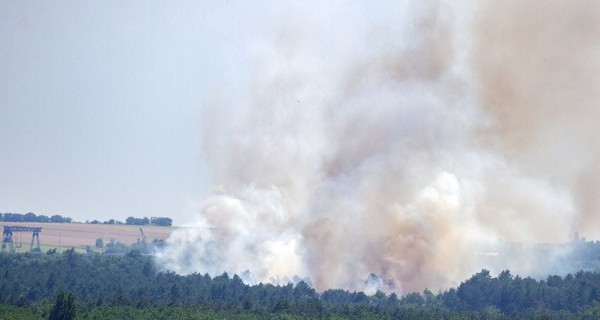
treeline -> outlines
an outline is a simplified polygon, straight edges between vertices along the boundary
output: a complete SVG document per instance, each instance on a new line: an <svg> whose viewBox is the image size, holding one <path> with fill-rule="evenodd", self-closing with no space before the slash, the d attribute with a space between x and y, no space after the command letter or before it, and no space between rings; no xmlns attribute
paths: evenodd
<svg viewBox="0 0 600 320"><path fill-rule="evenodd" d="M122 221L111 219L101 222L97 220L87 221L84 223L95 224L123 224L137 226L153 225L156 226L169 227L173 224L173 220L171 218L163 217L152 217L150 218L146 217L142 218L128 217L125 219L125 223Z"/></svg>
<svg viewBox="0 0 600 320"><path fill-rule="evenodd" d="M87 221L84 223L95 224L119 224L134 225L138 225L142 226L145 225L168 226L172 226L172 219L167 217L155 217L147 218L149 217L140 218L136 218L131 216L126 219L124 223L118 220L112 219L106 220L108 221L101 222L97 220Z"/></svg>
<svg viewBox="0 0 600 320"><path fill-rule="evenodd" d="M98 220L95 219L91 221L87 220L86 219L85 224L104 224L115 225L113 224L122 225L123 223L124 222L114 219L112 219L106 220L102 222Z"/></svg>
<svg viewBox="0 0 600 320"><path fill-rule="evenodd" d="M129 225L148 225L167 226L171 226L172 224L172 219L171 219L167 217L151 217L150 219L147 217L142 218L138 218L132 217L131 216L126 219L126 224Z"/></svg>
<svg viewBox="0 0 600 320"><path fill-rule="evenodd" d="M53 302L62 291L73 294L77 302L78 318L172 318L168 314L182 318L239 318L254 319L275 317L293 319L317 318L388 319L597 319L600 315L600 273L582 271L562 277L550 276L542 280L513 276L508 270L493 278L487 270L481 271L462 283L456 288L436 293L427 290L402 296L380 292L370 296L364 293L334 289L319 293L303 282L279 286L269 284L245 285L237 275L230 276L226 273L215 277L200 274L182 275L157 270L151 257L143 256L135 250L122 257L96 255L84 256L68 250L61 254L42 255L24 254L0 254L0 267L3 277L0 283L0 318L20 318L6 315L27 314L26 318L47 317Z"/></svg>
<svg viewBox="0 0 600 320"><path fill-rule="evenodd" d="M30 212L25 214L15 213L0 213L0 221L7 222L26 222L49 223L71 223L73 220L69 217L64 217L60 215L54 215L50 216L42 215L37 215L34 213Z"/></svg>
<svg viewBox="0 0 600 320"><path fill-rule="evenodd" d="M42 215L37 215L34 213L30 212L25 214L15 213L0 213L0 222L23 222L46 223L72 223L73 219L69 217L65 217L61 215L54 215L50 216ZM168 226L172 226L172 219L167 217L135 218L130 216L126 219L125 224L132 225L145 225ZM85 223L94 224L124 224L121 220L110 219L102 222L97 220L85 221Z"/></svg>

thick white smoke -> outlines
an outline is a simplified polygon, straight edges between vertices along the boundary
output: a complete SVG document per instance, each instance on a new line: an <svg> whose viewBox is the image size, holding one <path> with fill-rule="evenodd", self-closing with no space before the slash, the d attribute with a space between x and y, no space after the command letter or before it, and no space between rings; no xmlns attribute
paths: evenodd
<svg viewBox="0 0 600 320"><path fill-rule="evenodd" d="M157 260L168 269L183 273L251 273L251 281L290 281L294 276L309 277L317 290L330 288L365 289L365 280L374 278L381 289L400 292L450 287L483 267L490 267L489 257L481 254L500 241L565 242L597 206L593 191L586 190L588 175L598 176L598 144L594 139L598 117L600 13L585 7L598 5L586 1L523 3L515 2L494 3L413 3L390 10L388 19L346 3L315 8L281 7L283 22L272 22L277 34L253 45L251 84L229 93L224 87L207 111L204 126L205 152L213 170L214 194L206 199L192 227L175 231ZM508 264L518 272L532 272L542 267L517 255Z"/></svg>

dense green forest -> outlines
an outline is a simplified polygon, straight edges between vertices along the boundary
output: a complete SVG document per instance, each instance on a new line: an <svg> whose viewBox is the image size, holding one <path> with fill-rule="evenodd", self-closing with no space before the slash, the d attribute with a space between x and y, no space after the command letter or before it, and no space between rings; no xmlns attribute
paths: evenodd
<svg viewBox="0 0 600 320"><path fill-rule="evenodd" d="M541 280L525 277L513 276L508 270L494 277L487 270L483 270L450 290L436 293L429 291L411 293L401 297L381 292L368 296L362 292L351 292L335 289L319 293L303 282L279 286L269 284L245 285L237 275L223 274L215 277L199 274L183 276L168 272L159 272L150 256L145 256L134 250L123 256L84 255L68 250L60 254L0 254L0 319L48 319L56 306L57 298L73 297L77 319L169 319L176 318L199 319L229 318L250 319L303 319L312 318L345 319L506 319L520 318L541 319L600 319L600 272L582 271L562 277L553 275Z"/></svg>

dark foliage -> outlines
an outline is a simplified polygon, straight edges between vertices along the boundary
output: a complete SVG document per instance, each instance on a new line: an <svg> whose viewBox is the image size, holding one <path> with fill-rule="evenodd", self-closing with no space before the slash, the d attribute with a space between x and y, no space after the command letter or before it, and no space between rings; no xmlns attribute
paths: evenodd
<svg viewBox="0 0 600 320"><path fill-rule="evenodd" d="M152 217L150 223L154 225L161 226L171 226L172 224L172 219L171 219L167 217Z"/></svg>
<svg viewBox="0 0 600 320"><path fill-rule="evenodd" d="M125 224L130 225L147 225L150 223L150 219L146 217L142 218L137 218L130 216L125 220Z"/></svg>
<svg viewBox="0 0 600 320"><path fill-rule="evenodd" d="M75 319L76 311L75 301L72 294L68 294L61 292L58 296L55 304L50 312L49 320L71 320Z"/></svg>
<svg viewBox="0 0 600 320"><path fill-rule="evenodd" d="M130 215L125 221L125 225L137 225L141 226L145 225L168 226L172 226L172 219L165 217L155 217L147 218L149 217L137 218ZM111 219L102 223L107 224L121 224L121 222ZM101 222L94 220L92 221L86 221L86 223L97 224Z"/></svg>
<svg viewBox="0 0 600 320"><path fill-rule="evenodd" d="M151 257L134 250L125 256L81 255L70 249L61 254L46 255L22 254L0 254L0 266L2 273L0 290L0 318L14 313L14 319L29 312L46 319L60 310L75 310L72 302L76 300L78 318L121 318L123 314L131 314L125 318L149 318L154 315L160 318L172 313L185 318L271 318L278 315L293 319L328 318L377 319L514 319L519 318L542 319L597 319L600 314L600 273L582 271L562 277L550 276L542 280L514 276L506 270L494 278L489 271L483 270L453 289L435 294L428 290L421 293L411 293L400 298L394 294L377 293L369 296L362 292L349 292L338 288L318 293L304 282L280 286L268 284L245 285L237 275L223 274L215 277L199 274L183 276L157 270ZM50 301L57 301L51 309Z"/></svg>
<svg viewBox="0 0 600 320"><path fill-rule="evenodd" d="M30 212L25 214L15 213L0 213L0 221L9 222L29 222L46 223L50 222L55 223L71 223L72 219L68 217L64 217L60 215L53 215L49 217L45 215L38 215Z"/></svg>

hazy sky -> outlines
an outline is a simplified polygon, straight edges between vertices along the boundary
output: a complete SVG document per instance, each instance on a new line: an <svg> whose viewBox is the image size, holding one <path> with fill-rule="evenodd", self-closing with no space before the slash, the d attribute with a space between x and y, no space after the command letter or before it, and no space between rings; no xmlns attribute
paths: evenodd
<svg viewBox="0 0 600 320"><path fill-rule="evenodd" d="M201 158L200 119L204 100L211 87L226 78L232 79L242 64L235 50L246 42L254 24L245 18L252 7L224 2L95 1L0 1L0 212L33 212L46 215L61 214L78 220L115 218L123 220L128 216L168 216L183 224L196 210L196 204L207 190Z"/></svg>
<svg viewBox="0 0 600 320"><path fill-rule="evenodd" d="M9 212L66 215L80 221L111 218L124 219L128 216L170 216L178 223L185 223L198 209L198 204L210 190L209 170L202 160L201 118L207 102L219 96L227 96L227 88L243 85L248 80L251 52L256 39L276 32L274 21L284 21L291 4L237 1L12 1L0 0L0 197L0 212ZM370 6L357 11L369 15L386 13L390 4L377 8ZM319 30L319 2L315 1L309 14L317 15L315 29Z"/></svg>

